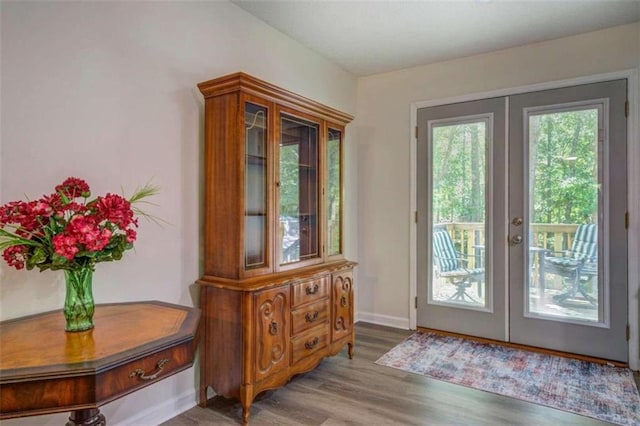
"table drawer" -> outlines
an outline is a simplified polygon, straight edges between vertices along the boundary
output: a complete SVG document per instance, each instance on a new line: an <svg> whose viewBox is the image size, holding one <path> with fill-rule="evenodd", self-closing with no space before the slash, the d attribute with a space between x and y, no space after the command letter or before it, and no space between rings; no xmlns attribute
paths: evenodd
<svg viewBox="0 0 640 426"><path fill-rule="evenodd" d="M119 395L126 394L138 389L149 385L170 376L191 366L194 354L193 341L189 341L176 346L151 354L104 373L100 379L103 384L96 392L100 399L108 401Z"/></svg>
<svg viewBox="0 0 640 426"><path fill-rule="evenodd" d="M301 332L328 321L329 315L329 299L324 299L324 300L311 304L303 306L292 311L292 337Z"/></svg>
<svg viewBox="0 0 640 426"><path fill-rule="evenodd" d="M291 338L292 363L294 364L306 357L327 346L329 342L329 329L328 322L322 325L311 329L305 333L297 337Z"/></svg>
<svg viewBox="0 0 640 426"><path fill-rule="evenodd" d="M0 385L2 397L0 405L0 419L81 409L89 407L93 408L156 382L191 366L194 354L193 340L190 340L172 348L157 352L126 364L95 375L93 371L68 377L45 379L17 381L12 383L4 383ZM139 368L143 373L137 374Z"/></svg>
<svg viewBox="0 0 640 426"><path fill-rule="evenodd" d="M292 285L292 306L295 307L308 303L312 303L328 296L329 294L329 276L301 282Z"/></svg>

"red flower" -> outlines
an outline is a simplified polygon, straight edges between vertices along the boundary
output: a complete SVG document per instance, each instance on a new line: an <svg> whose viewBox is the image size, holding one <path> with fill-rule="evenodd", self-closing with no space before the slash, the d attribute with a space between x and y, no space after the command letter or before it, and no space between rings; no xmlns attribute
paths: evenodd
<svg viewBox="0 0 640 426"><path fill-rule="evenodd" d="M31 213L36 216L45 217L49 217L53 214L54 210L46 201L42 200L38 200L31 203L32 208Z"/></svg>
<svg viewBox="0 0 640 426"><path fill-rule="evenodd" d="M46 195L41 198L41 201L46 203L50 205L53 210L58 210L62 208L63 204L63 202L59 193L53 193L55 194Z"/></svg>
<svg viewBox="0 0 640 426"><path fill-rule="evenodd" d="M26 203L22 201L13 201L15 202L10 202L0 207L0 225L3 225L11 223L15 224L19 224L20 222L19 218L23 213L26 207Z"/></svg>
<svg viewBox="0 0 640 426"><path fill-rule="evenodd" d="M74 237L67 235L65 233L56 235L52 238L52 242L57 255L64 257L68 260L71 261L79 250L76 244L76 240Z"/></svg>
<svg viewBox="0 0 640 426"><path fill-rule="evenodd" d="M65 230L65 234L69 235L75 239L76 243L83 244L88 251L100 251L109 243L112 233L108 228L100 229L95 217L91 216L74 216L71 220Z"/></svg>
<svg viewBox="0 0 640 426"><path fill-rule="evenodd" d="M100 231L97 228L96 222L94 217L88 216L84 216L79 215L72 217L65 231L70 234L74 234L80 237L85 234L96 233Z"/></svg>
<svg viewBox="0 0 640 426"><path fill-rule="evenodd" d="M137 221L134 220L134 217L130 202L124 198L118 195L108 193L106 196L97 198L95 208L96 208L99 221L106 220L115 224L121 229L126 229L129 225L133 224L137 227Z"/></svg>
<svg viewBox="0 0 640 426"><path fill-rule="evenodd" d="M105 228L101 230L100 235L96 238L95 242L91 247L87 246L89 250L96 251L102 250L109 242L113 233L109 229Z"/></svg>
<svg viewBox="0 0 640 426"><path fill-rule="evenodd" d="M125 238L127 243L132 243L136 241L137 235L136 231L133 229L130 228L126 229L126 236Z"/></svg>
<svg viewBox="0 0 640 426"><path fill-rule="evenodd" d="M17 202L11 202L0 207L0 227L6 224L12 224L19 225L19 229L15 233L23 238L28 238L33 234L42 235L42 225L48 223L47 218L53 214L53 209L47 204L41 201L34 201L26 202L21 201Z"/></svg>
<svg viewBox="0 0 640 426"><path fill-rule="evenodd" d="M55 187L55 192L64 194L70 200L78 197L82 197L86 198L90 196L90 188L88 184L83 180L78 178L73 177L69 177L61 184Z"/></svg>
<svg viewBox="0 0 640 426"><path fill-rule="evenodd" d="M26 256L28 253L28 247L24 245L17 245L6 248L3 253L3 257L9 266L13 266L18 270L23 269L25 265Z"/></svg>
<svg viewBox="0 0 640 426"><path fill-rule="evenodd" d="M70 177L55 188L56 192L42 197L34 201L14 201L0 206L0 229L2 233L2 256L8 265L17 269L37 267L41 270L52 269L74 270L86 266L92 267L99 262L121 259L124 251L131 248L138 235L134 229L138 224L131 206L131 202L121 196L109 193L104 196L89 200L90 192L89 185L82 179ZM156 193L156 188L146 185L134 193L131 199L135 202Z"/></svg>

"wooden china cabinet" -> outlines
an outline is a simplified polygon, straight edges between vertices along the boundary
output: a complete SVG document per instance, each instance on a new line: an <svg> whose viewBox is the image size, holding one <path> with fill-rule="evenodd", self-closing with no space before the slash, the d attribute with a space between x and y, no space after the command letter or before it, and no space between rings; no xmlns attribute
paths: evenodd
<svg viewBox="0 0 640 426"><path fill-rule="evenodd" d="M324 357L337 354L347 344L349 358L353 355L353 263L343 258L343 148L344 126L352 120L351 116L242 73L236 73L198 84L205 99L205 201L204 276L199 280L203 318L203 344L201 350L200 405L206 406L209 386L219 395L238 398L243 406L243 422L248 422L251 403L258 393L284 385L292 376L315 368Z"/></svg>

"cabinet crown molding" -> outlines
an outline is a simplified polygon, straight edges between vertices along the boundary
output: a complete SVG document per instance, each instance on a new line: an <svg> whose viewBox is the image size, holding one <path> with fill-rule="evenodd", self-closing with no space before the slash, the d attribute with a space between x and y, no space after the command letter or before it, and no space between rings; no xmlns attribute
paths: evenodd
<svg viewBox="0 0 640 426"><path fill-rule="evenodd" d="M203 82L198 84L198 88L206 99L215 96L238 91L263 97L283 105L301 110L304 112L319 116L324 119L344 126L353 120L353 116L305 97L289 91L254 77L243 72L238 72Z"/></svg>

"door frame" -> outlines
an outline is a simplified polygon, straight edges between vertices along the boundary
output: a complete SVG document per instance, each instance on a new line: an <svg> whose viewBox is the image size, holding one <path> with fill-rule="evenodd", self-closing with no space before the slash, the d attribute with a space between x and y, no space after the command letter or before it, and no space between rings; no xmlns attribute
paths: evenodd
<svg viewBox="0 0 640 426"><path fill-rule="evenodd" d="M410 222L409 291L409 329L417 329L417 309L415 302L417 295L417 225L415 219L417 208L417 137L416 133L418 109L423 108L504 96L510 96L530 92L561 88L618 79L627 79L628 85L629 116L627 120L627 149L629 161L627 176L628 188L640 188L640 144L638 126L640 119L638 92L638 68L622 71L593 75L570 79L528 85L458 96L410 103L410 195L409 218ZM640 370L640 340L639 307L634 295L640 291L640 264L633 264L632 259L640 259L640 191L628 190L627 198L629 217L628 241L628 321L630 329L629 348L629 367L634 370ZM509 312L509 296L507 287L505 297L507 316ZM507 119L505 125L507 133L509 124Z"/></svg>

